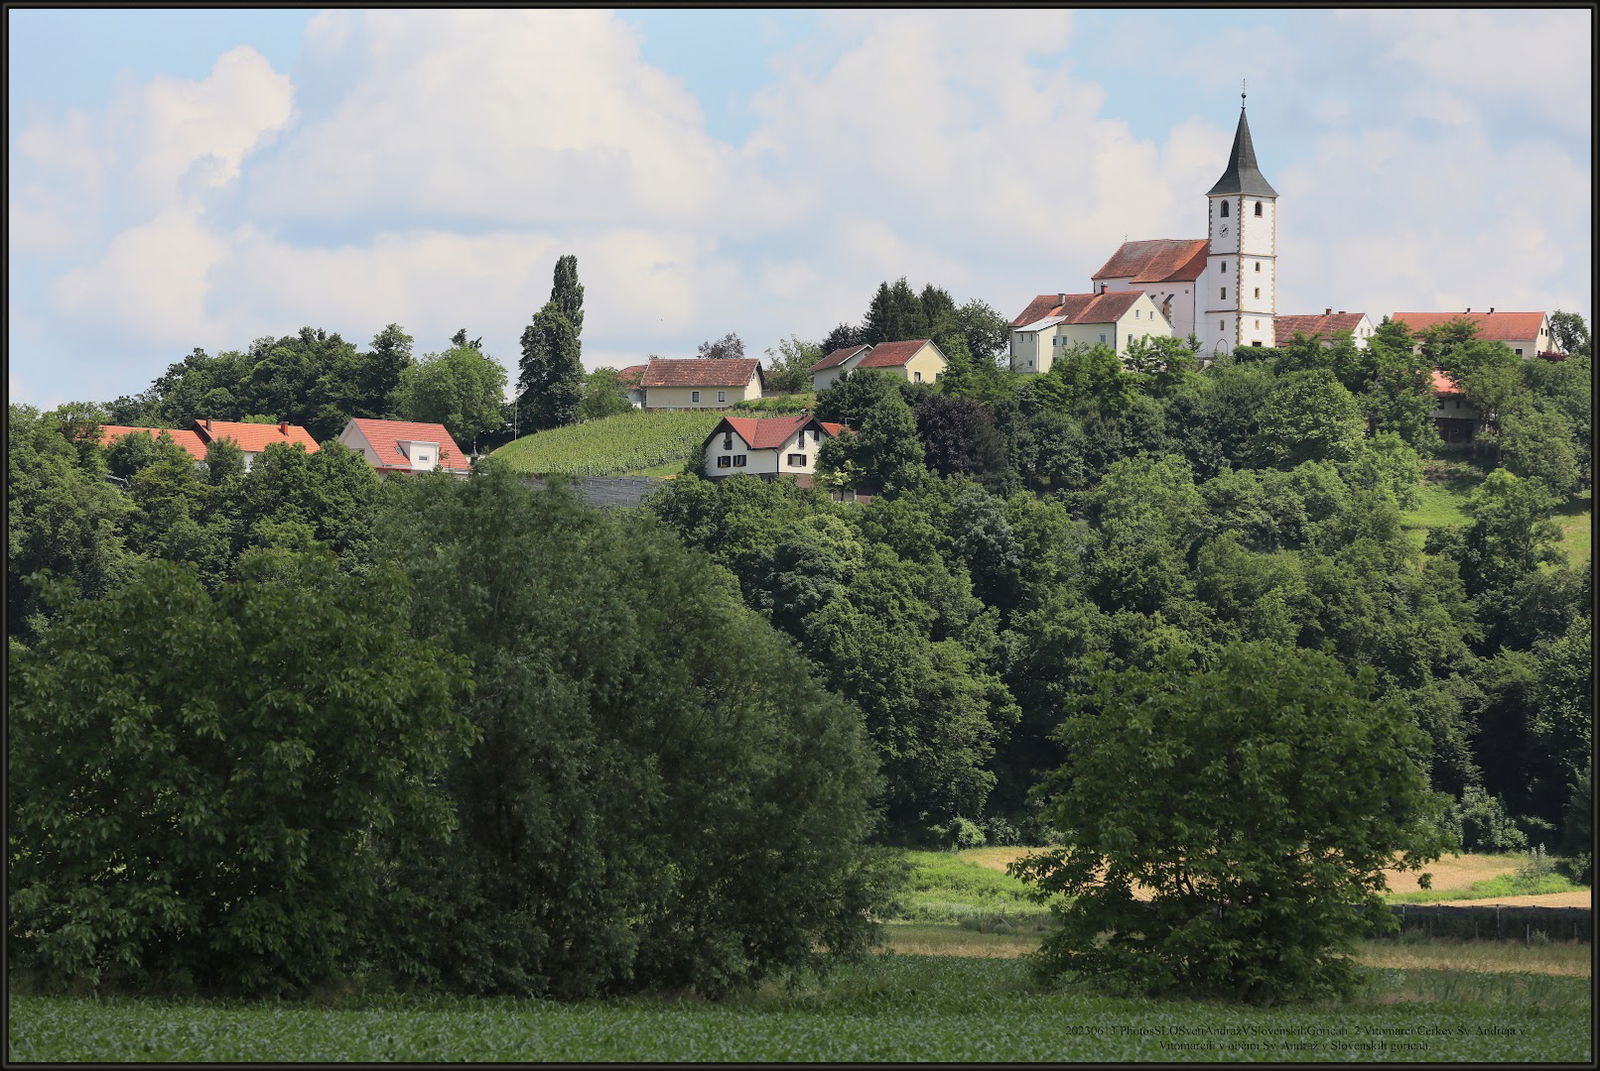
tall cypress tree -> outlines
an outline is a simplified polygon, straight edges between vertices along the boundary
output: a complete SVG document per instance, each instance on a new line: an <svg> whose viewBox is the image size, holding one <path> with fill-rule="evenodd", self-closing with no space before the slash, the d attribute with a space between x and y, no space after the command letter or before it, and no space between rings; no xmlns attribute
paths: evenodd
<svg viewBox="0 0 1600 1071"><path fill-rule="evenodd" d="M519 423L526 431L537 431L571 424L579 420L583 381L577 332L553 298L533 318L521 337L522 354L518 390Z"/></svg>
<svg viewBox="0 0 1600 1071"><path fill-rule="evenodd" d="M575 255L568 254L559 258L555 265L551 298L572 326L575 335L581 336L584 318L583 307L584 288L578 280Z"/></svg>

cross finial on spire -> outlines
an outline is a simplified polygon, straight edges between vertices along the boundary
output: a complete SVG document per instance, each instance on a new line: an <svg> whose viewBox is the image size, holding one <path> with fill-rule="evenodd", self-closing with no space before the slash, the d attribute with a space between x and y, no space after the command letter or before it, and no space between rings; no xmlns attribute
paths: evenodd
<svg viewBox="0 0 1600 1071"><path fill-rule="evenodd" d="M1241 106L1243 109L1246 95L1247 79L1241 79Z"/></svg>

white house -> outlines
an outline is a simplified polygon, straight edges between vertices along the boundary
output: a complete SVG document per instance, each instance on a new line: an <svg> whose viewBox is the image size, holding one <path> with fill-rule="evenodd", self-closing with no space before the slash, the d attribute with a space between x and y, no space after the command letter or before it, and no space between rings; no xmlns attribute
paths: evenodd
<svg viewBox="0 0 1600 1071"><path fill-rule="evenodd" d="M1358 349L1365 349L1373 332L1373 326L1364 313L1335 312L1328 307L1323 314L1275 316L1275 345L1282 347L1292 341L1297 334L1312 339L1320 339L1324 347L1329 346L1339 332L1349 333Z"/></svg>
<svg viewBox="0 0 1600 1071"><path fill-rule="evenodd" d="M723 418L704 440L705 475L713 479L744 473L771 479L781 475L796 477L800 483L808 483L815 472L816 456L822 442L848 431L845 425L821 422L807 413L795 416L778 418Z"/></svg>
<svg viewBox="0 0 1600 1071"><path fill-rule="evenodd" d="M764 378L758 358L700 358L678 359L653 358L642 372L641 385L644 392L643 409L660 409L728 408L735 402L763 397Z"/></svg>
<svg viewBox="0 0 1600 1071"><path fill-rule="evenodd" d="M846 373L855 367L873 348L869 345L860 345L836 349L825 355L811 370L814 391L821 392L829 387Z"/></svg>
<svg viewBox="0 0 1600 1071"><path fill-rule="evenodd" d="M1203 240L1158 240L1126 242L1091 279L1096 292L1146 289L1166 312L1173 334L1183 338L1192 332L1200 339L1204 357L1242 346L1271 346L1275 343L1277 194L1259 170L1243 103L1230 156L1223 175L1208 192L1208 238Z"/></svg>
<svg viewBox="0 0 1600 1071"><path fill-rule="evenodd" d="M1474 313L1470 308L1460 313L1430 313L1396 312L1391 315L1392 320L1405 323L1413 335L1454 320L1464 320L1474 324L1479 339L1503 342L1519 356L1559 356L1550 330L1548 314L1544 312L1498 312L1492 307L1486 312Z"/></svg>
<svg viewBox="0 0 1600 1071"><path fill-rule="evenodd" d="M1172 334L1171 326L1147 292L1137 290L1100 293L1038 295L1011 323L1010 365L1013 372L1040 373L1048 371L1056 359L1073 346L1103 344L1124 355L1131 340L1146 336L1168 337Z"/></svg>
<svg viewBox="0 0 1600 1071"><path fill-rule="evenodd" d="M351 418L337 439L340 443L361 453L370 465L383 476L399 473L419 473L439 470L466 477L471 471L470 461L443 425L436 423L403 422L368 418Z"/></svg>
<svg viewBox="0 0 1600 1071"><path fill-rule="evenodd" d="M626 391L626 395L629 402L634 408L643 408L645 395L641 382L643 374L648 365L642 364L626 366L618 371L618 377Z"/></svg>

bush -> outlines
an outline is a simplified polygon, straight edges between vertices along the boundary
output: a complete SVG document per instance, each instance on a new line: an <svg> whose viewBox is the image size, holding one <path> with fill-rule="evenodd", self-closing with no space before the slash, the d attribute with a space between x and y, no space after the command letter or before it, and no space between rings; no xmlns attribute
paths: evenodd
<svg viewBox="0 0 1600 1071"><path fill-rule="evenodd" d="M118 979L146 988L301 993L357 967L370 952L372 938L419 906L393 885L391 873L450 825L449 803L436 787L440 770L469 743L470 729L451 709L453 660L408 635L406 588L393 570L375 569L359 581L336 574L331 557L296 558L280 552L245 560L245 578L209 595L190 567L152 562L104 600L80 603L50 628L36 649L13 648L10 674L11 952L45 984L98 984Z"/></svg>
<svg viewBox="0 0 1600 1071"><path fill-rule="evenodd" d="M951 822L946 830L947 841L957 850L971 849L984 846L987 838L982 828L970 820L957 815Z"/></svg>
<svg viewBox="0 0 1600 1071"><path fill-rule="evenodd" d="M1012 846L1027 843L1022 837L1016 826L1003 817L994 816L984 820L983 829L988 844L996 846Z"/></svg>
<svg viewBox="0 0 1600 1071"><path fill-rule="evenodd" d="M492 471L468 481L420 480L390 519L391 554L410 563L418 589L414 612L427 635L471 664L477 688L465 708L483 736L479 746L453 769L448 783L460 809L460 830L407 878L429 898L448 895L450 905L416 920L411 936L390 955L423 980L469 991L545 995L568 999L639 989L687 987L711 995L863 950L876 934L869 914L889 873L864 849L875 773L858 712L821 688L791 644L741 604L734 581L639 513L615 517L582 508L565 493L529 491L506 472Z"/></svg>
<svg viewBox="0 0 1600 1071"><path fill-rule="evenodd" d="M1490 795L1479 786L1467 786L1463 793L1461 803L1452 810L1460 830L1460 842L1465 852L1499 852L1518 851L1526 848L1527 839L1508 813L1501 799Z"/></svg>

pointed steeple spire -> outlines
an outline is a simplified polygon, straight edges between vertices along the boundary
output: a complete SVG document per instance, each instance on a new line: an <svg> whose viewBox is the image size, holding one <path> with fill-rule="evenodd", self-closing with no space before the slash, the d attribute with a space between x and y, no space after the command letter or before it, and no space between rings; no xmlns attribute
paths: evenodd
<svg viewBox="0 0 1600 1071"><path fill-rule="evenodd" d="M1233 145L1226 171L1209 192L1207 196L1241 194L1251 196L1277 197L1277 193L1261 173L1258 167L1244 107L1244 94L1241 92L1241 111Z"/></svg>

